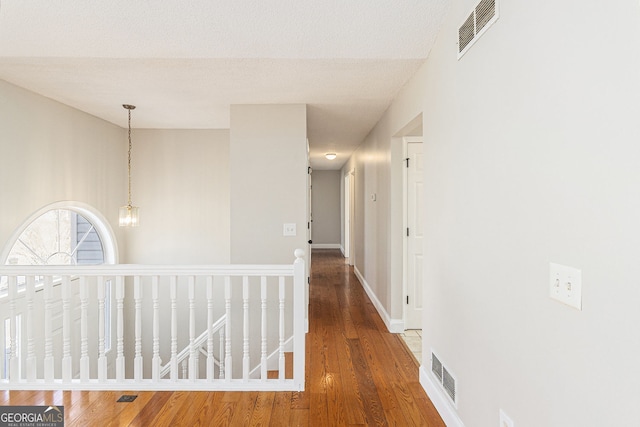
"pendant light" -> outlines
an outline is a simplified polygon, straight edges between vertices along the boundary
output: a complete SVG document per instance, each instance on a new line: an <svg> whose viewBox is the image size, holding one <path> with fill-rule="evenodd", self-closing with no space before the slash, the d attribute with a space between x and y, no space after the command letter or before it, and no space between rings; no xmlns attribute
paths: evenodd
<svg viewBox="0 0 640 427"><path fill-rule="evenodd" d="M131 110L137 108L133 105L123 104L123 107L128 110L128 184L128 204L119 208L119 226L124 227L135 227L139 225L139 208L132 206L131 197L131 152L132 148L131 131Z"/></svg>

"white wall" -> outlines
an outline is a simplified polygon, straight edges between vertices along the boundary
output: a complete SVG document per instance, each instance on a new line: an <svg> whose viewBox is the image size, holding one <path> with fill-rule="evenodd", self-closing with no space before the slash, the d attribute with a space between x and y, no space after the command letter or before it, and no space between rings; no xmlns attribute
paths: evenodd
<svg viewBox="0 0 640 427"><path fill-rule="evenodd" d="M5 246L16 229L35 212L52 203L63 201L75 201L91 206L107 219L121 244L123 235L117 225L118 207L126 203L126 131L114 125L64 105L4 82L0 80L0 198L2 205L0 212L0 249ZM120 244L120 259L124 258L124 245Z"/></svg>
<svg viewBox="0 0 640 427"><path fill-rule="evenodd" d="M423 326L423 364L428 368L431 347L457 379L458 404L448 419L452 426L457 419L469 427L499 426L499 409L506 411L518 427L640 425L640 340L638 336L640 288L639 202L640 126L640 44L640 7L636 1L594 2L500 2L500 19L459 62L456 58L456 29L472 9L473 1L455 1L426 64L406 86L351 161L356 168L359 195L357 264L382 301L391 287L371 265L387 247L380 238L390 230L378 221L387 209L362 201L374 187L384 194L381 178L394 151L385 146L402 126L423 111L426 178L425 316ZM577 311L548 298L549 261L583 269L583 311ZM441 405L447 400L435 387L431 397Z"/></svg>
<svg viewBox="0 0 640 427"><path fill-rule="evenodd" d="M229 130L143 130L133 129L132 134L133 145L132 154L132 203L140 207L141 223L139 227L126 230L131 255L126 261L130 263L165 264L225 264L230 262Z"/></svg>
<svg viewBox="0 0 640 427"><path fill-rule="evenodd" d="M341 202L340 198L342 181L340 171L338 170L314 170L312 173L312 213L313 217L312 238L314 247L339 247L341 240Z"/></svg>
<svg viewBox="0 0 640 427"><path fill-rule="evenodd" d="M416 119L422 112L424 99L420 96L424 91L425 82L420 79L413 79L406 86L381 119L343 167L342 176L353 170L355 179L354 210L354 222L352 226L355 242L350 254L355 257L354 268L376 306L389 330L397 332L403 330L403 268L402 251L405 233L403 229L403 190L402 183L405 164L401 136L415 133ZM375 193L375 202L371 199Z"/></svg>
<svg viewBox="0 0 640 427"><path fill-rule="evenodd" d="M231 105L231 144L230 148L231 198L231 263L288 264L293 262L295 248L306 248L307 194L306 106L301 104L288 105ZM297 227L297 235L293 237L283 236L284 223L294 223Z"/></svg>

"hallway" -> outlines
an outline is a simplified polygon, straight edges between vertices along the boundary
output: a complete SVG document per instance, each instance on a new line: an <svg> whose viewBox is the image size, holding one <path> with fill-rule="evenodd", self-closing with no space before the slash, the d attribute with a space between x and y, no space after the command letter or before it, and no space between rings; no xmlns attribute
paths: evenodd
<svg viewBox="0 0 640 427"><path fill-rule="evenodd" d="M309 333L308 372L310 376L307 386L310 397L310 425L401 425L445 426L418 381L418 365L399 335L389 333L373 305L352 270L345 264L339 250L315 250L312 255L312 276L310 294L310 314L311 324Z"/></svg>
<svg viewBox="0 0 640 427"><path fill-rule="evenodd" d="M312 257L309 317L310 329L307 338L307 372L306 389L303 393L289 392L90 392L0 391L0 405L51 405L64 406L66 426L237 426L260 425L283 426L341 426L360 425L445 426L418 381L418 365L399 335L389 333L353 272L344 262L339 250L314 250ZM134 394L138 396L131 404L115 402L123 394Z"/></svg>

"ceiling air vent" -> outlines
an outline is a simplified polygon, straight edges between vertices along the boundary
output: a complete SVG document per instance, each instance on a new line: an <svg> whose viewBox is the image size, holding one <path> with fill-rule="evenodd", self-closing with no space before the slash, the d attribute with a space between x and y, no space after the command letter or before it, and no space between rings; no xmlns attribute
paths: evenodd
<svg viewBox="0 0 640 427"><path fill-rule="evenodd" d="M496 0L481 0L461 26L458 31L458 58L459 60L475 42L498 18L498 10Z"/></svg>

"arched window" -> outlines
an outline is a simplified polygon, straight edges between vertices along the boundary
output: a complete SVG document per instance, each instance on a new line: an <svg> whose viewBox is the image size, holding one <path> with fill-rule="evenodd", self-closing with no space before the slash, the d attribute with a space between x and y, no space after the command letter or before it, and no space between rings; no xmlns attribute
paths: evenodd
<svg viewBox="0 0 640 427"><path fill-rule="evenodd" d="M0 254L0 264L11 265L78 265L113 264L117 263L117 248L112 229L102 215L90 206L76 202L59 202L42 208L29 218L16 231Z"/></svg>
<svg viewBox="0 0 640 427"><path fill-rule="evenodd" d="M10 265L78 265L85 264L92 265L104 263L104 254L103 245L94 225L82 215L68 209L54 209L46 212L31 222L18 238L9 252L5 264Z"/></svg>
<svg viewBox="0 0 640 427"><path fill-rule="evenodd" d="M43 208L30 217L16 232L0 256L0 264L9 265L83 265L116 264L117 250L111 229L98 213L89 206L75 202L60 202ZM6 295L8 283L7 277L0 277L0 296ZM24 283L18 280L19 289L23 289Z"/></svg>
<svg viewBox="0 0 640 427"><path fill-rule="evenodd" d="M60 202L42 208L23 223L22 227L18 228L0 253L0 265L82 265L115 264L117 260L117 248L112 230L104 218L90 206L75 202ZM15 323L16 342L19 353L21 346L22 314L18 314L14 317L1 318L0 333L4 338L0 342L0 346L3 350L0 358L3 362L0 371L2 377L7 378L10 345L8 332L12 319ZM111 348L111 282L107 281L105 285L106 289L105 312L105 351ZM8 278L4 275L0 280L0 300L8 295ZM26 282L24 277L17 277L18 292L24 291ZM42 282L36 279L36 287L42 286ZM54 280L54 286L58 282Z"/></svg>

